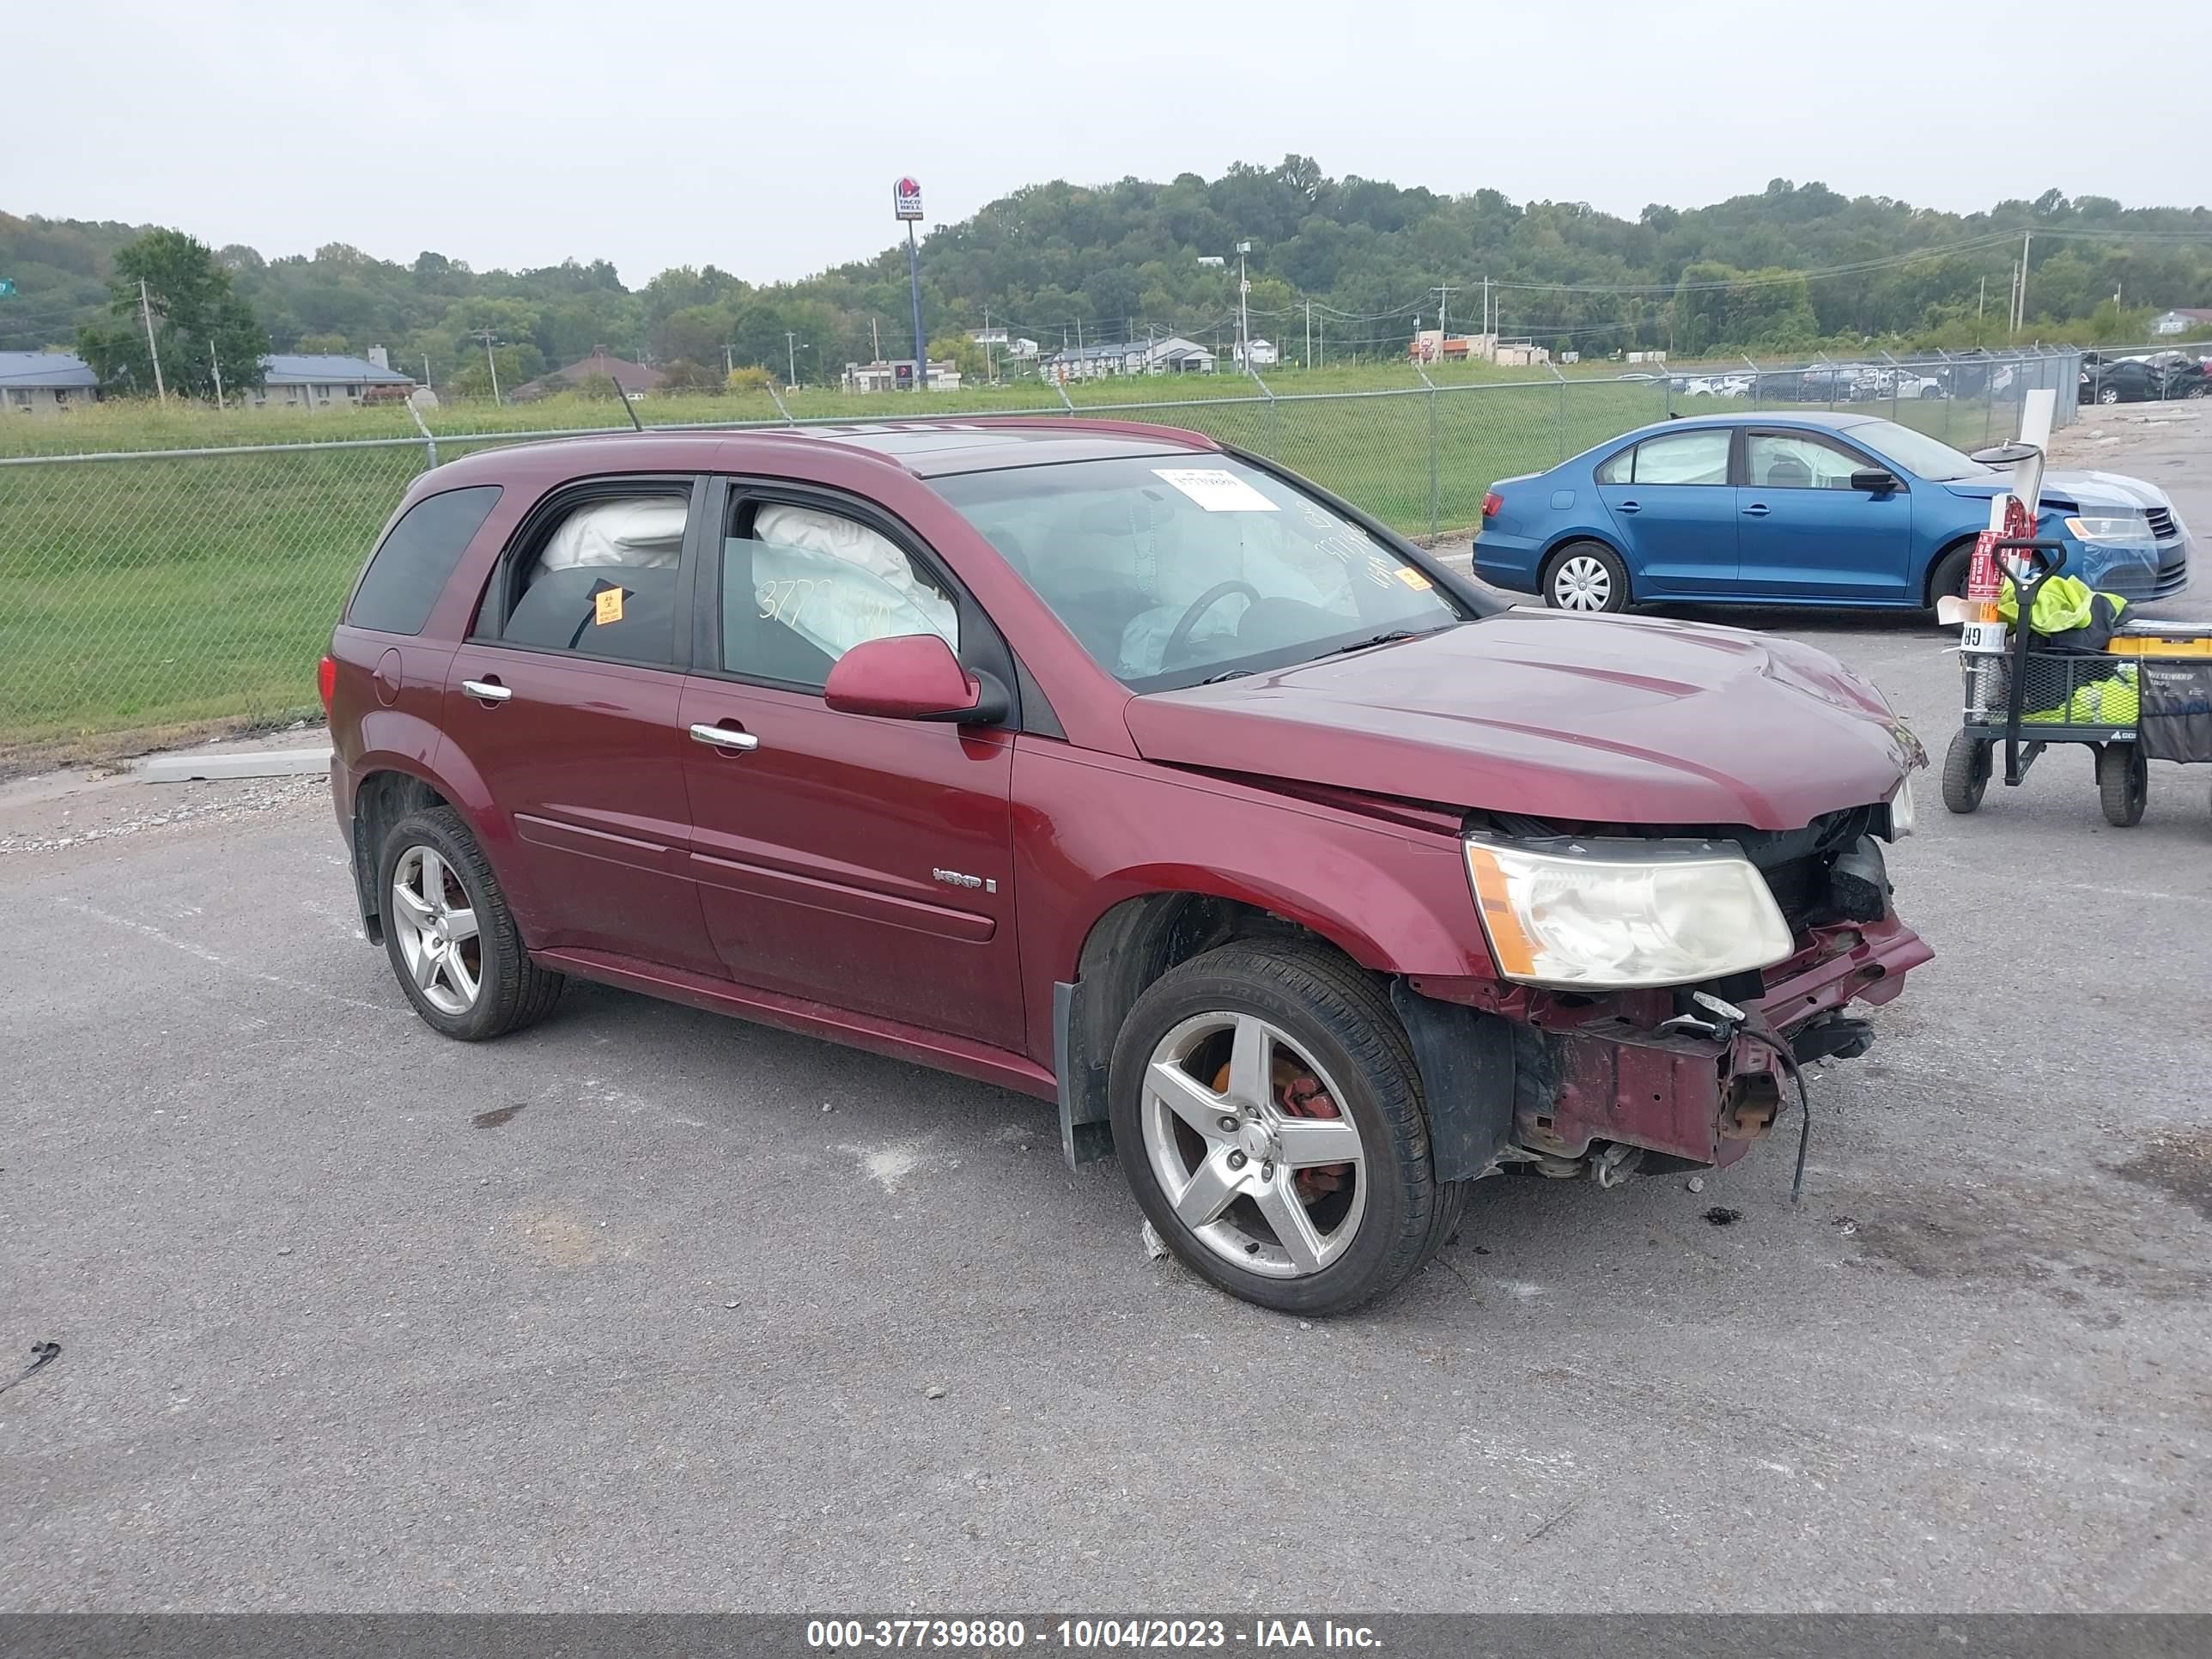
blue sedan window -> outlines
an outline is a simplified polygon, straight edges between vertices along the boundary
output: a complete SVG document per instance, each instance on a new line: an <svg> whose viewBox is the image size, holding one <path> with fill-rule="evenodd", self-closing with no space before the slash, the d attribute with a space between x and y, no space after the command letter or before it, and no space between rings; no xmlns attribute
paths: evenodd
<svg viewBox="0 0 2212 1659"><path fill-rule="evenodd" d="M1725 485L1728 482L1728 467L1731 434L1729 428L1710 428L1673 434L1648 440L1636 447L1632 482L1638 484Z"/></svg>
<svg viewBox="0 0 2212 1659"><path fill-rule="evenodd" d="M1635 447L1632 446L1620 452L1599 465L1595 473L1595 482L1607 484L1626 483L1632 481L1632 468L1635 454Z"/></svg>
<svg viewBox="0 0 2212 1659"><path fill-rule="evenodd" d="M1852 473L1869 464L1824 441L1805 435L1753 434L1747 440L1747 471L1753 487L1850 489Z"/></svg>

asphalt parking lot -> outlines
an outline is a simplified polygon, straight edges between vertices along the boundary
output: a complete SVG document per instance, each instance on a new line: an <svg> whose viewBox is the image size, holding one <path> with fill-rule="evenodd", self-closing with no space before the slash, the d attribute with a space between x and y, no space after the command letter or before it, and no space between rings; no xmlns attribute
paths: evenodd
<svg viewBox="0 0 2212 1659"><path fill-rule="evenodd" d="M49 1338L63 1355L0 1399L0 1606L15 1609L690 1608L1172 1611L1261 1609L2207 1609L2212 1586L2212 769L2154 764L2148 817L2125 832L2103 823L2085 753L2060 750L1968 820L1949 817L1923 775L1920 832L1893 856L1901 909L1939 952L1877 1020L1874 1054L1819 1070L1806 1201L1790 1206L1789 1134L1692 1192L1679 1176L1595 1188L1497 1180L1480 1190L1459 1239L1398 1298L1368 1314L1310 1325L1233 1303L1140 1249L1137 1212L1111 1166L1066 1172L1048 1106L961 1080L618 993L577 987L544 1027L488 1047L447 1043L416 1021L357 923L320 780L167 787L63 779L1 790L0 1380ZM2200 537L2197 588L2159 614L2212 617L2212 409L2120 410L2065 434L2058 462L2140 473L2168 488ZM1938 757L1956 721L1957 672L1932 623L1762 616L1870 672Z"/></svg>

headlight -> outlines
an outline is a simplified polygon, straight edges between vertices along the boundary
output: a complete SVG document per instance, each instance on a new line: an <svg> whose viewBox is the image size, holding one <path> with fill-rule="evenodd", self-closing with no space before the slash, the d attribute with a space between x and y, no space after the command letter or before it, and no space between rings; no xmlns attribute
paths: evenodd
<svg viewBox="0 0 2212 1659"><path fill-rule="evenodd" d="M1893 842L1911 835L1913 831L1916 816L1915 802L1909 775L1902 780L1897 792L1889 802L1890 840Z"/></svg>
<svg viewBox="0 0 2212 1659"><path fill-rule="evenodd" d="M1564 839L1535 845L1478 836L1465 838L1465 854L1481 920L1500 973L1509 980L1582 991L1691 984L1771 964L1787 958L1795 948L1791 934L1761 873L1738 850L1711 842Z"/></svg>
<svg viewBox="0 0 2212 1659"><path fill-rule="evenodd" d="M2151 543L2153 538L2147 519L2140 517L2069 517L2063 521L2066 528L2077 540L2096 543Z"/></svg>

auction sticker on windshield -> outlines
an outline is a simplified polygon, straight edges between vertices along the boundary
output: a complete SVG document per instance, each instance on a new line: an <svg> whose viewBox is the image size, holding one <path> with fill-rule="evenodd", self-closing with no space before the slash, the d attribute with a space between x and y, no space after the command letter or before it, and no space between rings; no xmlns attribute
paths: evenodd
<svg viewBox="0 0 2212 1659"><path fill-rule="evenodd" d="M1223 469L1176 468L1154 468L1154 474L1210 512L1276 512L1278 506L1243 479Z"/></svg>

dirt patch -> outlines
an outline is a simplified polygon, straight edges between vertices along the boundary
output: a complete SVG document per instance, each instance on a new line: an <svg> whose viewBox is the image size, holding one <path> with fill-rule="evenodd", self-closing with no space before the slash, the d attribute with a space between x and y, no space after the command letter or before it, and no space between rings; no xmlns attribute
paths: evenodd
<svg viewBox="0 0 2212 1659"><path fill-rule="evenodd" d="M2128 1180L2151 1188L2196 1210L2200 1216L2212 1221L2212 1127L2194 1127L2161 1133L2139 1154L2117 1167L2115 1173Z"/></svg>
<svg viewBox="0 0 2212 1659"><path fill-rule="evenodd" d="M2212 1294L2212 1275L2196 1267L2189 1253L2177 1254L2154 1217L2139 1217L2091 1177L2069 1186L1996 1182L1969 1188L1926 1188L1850 1194L1851 1228L1841 1229L1861 1250L1861 1262L1895 1267L1922 1279L1981 1286L2011 1285L2036 1291L2079 1312L2129 1297L2159 1302L2199 1299Z"/></svg>
<svg viewBox="0 0 2212 1659"><path fill-rule="evenodd" d="M512 1212L503 1218L496 1240L502 1254L539 1266L574 1268L590 1267L632 1254L629 1241L614 1237L605 1226L566 1212L551 1208L527 1208Z"/></svg>

